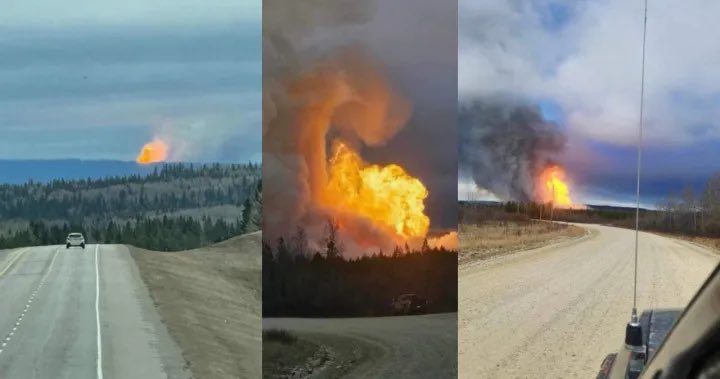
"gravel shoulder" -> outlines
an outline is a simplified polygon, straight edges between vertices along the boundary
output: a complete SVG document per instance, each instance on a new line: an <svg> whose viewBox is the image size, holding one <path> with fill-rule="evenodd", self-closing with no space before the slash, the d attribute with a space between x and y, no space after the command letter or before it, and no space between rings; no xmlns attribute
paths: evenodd
<svg viewBox="0 0 720 379"><path fill-rule="evenodd" d="M182 351L182 354L195 378L259 378L261 374L261 233L257 232L242 236L208 247L190 251L169 253L149 251L133 247L129 248L163 322Z"/></svg>
<svg viewBox="0 0 720 379"><path fill-rule="evenodd" d="M632 301L634 231L597 225L582 225L592 233L576 240L487 259L461 269L459 273L459 378L491 377L528 378L575 378L595 376L606 353L616 351L622 342L624 325L629 317ZM718 254L697 245L648 233L641 233L640 240L638 280L638 309L684 307L719 261Z"/></svg>

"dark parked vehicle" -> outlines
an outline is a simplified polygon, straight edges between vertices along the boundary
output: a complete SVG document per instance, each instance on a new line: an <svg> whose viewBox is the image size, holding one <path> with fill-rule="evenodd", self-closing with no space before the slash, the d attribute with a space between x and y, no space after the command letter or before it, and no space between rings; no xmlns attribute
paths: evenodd
<svg viewBox="0 0 720 379"><path fill-rule="evenodd" d="M636 323L627 324L625 341L618 353L609 354L603 362L597 379L668 379L672 378L703 379L720 379L720 266L718 266L684 310L674 309L649 310L644 312Z"/></svg>
<svg viewBox="0 0 720 379"><path fill-rule="evenodd" d="M424 299L415 294L403 294L392 300L392 306L393 314L398 315L404 315L424 313L426 311L428 302Z"/></svg>

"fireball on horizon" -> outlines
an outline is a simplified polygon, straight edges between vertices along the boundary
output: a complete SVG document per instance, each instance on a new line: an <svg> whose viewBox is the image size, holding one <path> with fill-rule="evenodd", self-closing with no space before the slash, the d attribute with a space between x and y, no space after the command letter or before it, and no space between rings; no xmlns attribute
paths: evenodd
<svg viewBox="0 0 720 379"><path fill-rule="evenodd" d="M156 137L154 140L144 145L136 159L136 162L140 164L147 164L161 162L165 161L167 159L169 147L164 141Z"/></svg>

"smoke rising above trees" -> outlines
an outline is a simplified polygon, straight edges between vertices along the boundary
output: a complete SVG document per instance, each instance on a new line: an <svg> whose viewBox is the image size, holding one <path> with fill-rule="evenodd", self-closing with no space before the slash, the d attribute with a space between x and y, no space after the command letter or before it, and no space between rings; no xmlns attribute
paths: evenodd
<svg viewBox="0 0 720 379"><path fill-rule="evenodd" d="M458 111L459 155L459 175L472 178L477 186L489 191L499 198L506 200L531 201L539 198L535 180L543 169L554 163L554 157L561 152L565 145L566 139L557 124L544 119L538 108L517 101L498 99L478 98L460 105Z"/></svg>

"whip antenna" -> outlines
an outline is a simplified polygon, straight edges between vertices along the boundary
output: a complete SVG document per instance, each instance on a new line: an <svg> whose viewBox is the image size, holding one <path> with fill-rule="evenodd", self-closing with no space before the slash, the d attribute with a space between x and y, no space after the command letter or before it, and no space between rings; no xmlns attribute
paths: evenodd
<svg viewBox="0 0 720 379"><path fill-rule="evenodd" d="M644 7L643 35L642 52L641 78L640 99L640 109L637 148L637 167L636 190L635 235L634 258L634 272L633 295L632 321L637 323L637 283L638 261L639 218L640 204L640 177L642 158L643 117L644 103L644 91L645 69L647 19L648 0L644 0Z"/></svg>

